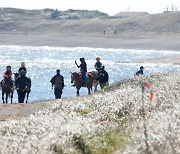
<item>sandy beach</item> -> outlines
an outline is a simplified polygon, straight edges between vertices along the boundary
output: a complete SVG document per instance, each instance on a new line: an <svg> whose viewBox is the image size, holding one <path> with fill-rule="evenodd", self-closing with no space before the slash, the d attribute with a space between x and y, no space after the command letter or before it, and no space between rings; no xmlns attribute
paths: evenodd
<svg viewBox="0 0 180 154"><path fill-rule="evenodd" d="M84 36L78 36L72 35L66 36L48 35L44 35L18 34L1 34L0 37L0 44L2 45L6 45L29 46L41 46L64 47L81 47L104 48L112 48L129 49L152 50L180 51L180 39L166 38L162 39L158 38L153 38L137 39L115 37L109 36L88 36L90 37ZM0 112L0 120L3 121L11 118L16 119L27 116L31 114L35 111L38 111L48 106L46 105L48 104L44 105L43 103L31 103L29 104L0 104L1 111ZM167 63L176 65L180 65L180 56L176 56L172 57L165 57L152 59L148 59L132 61L132 63L136 62L141 63Z"/></svg>
<svg viewBox="0 0 180 154"><path fill-rule="evenodd" d="M102 48L106 48L133 49L138 49L159 50L170 50L180 51L180 38L178 37L173 38L168 36L164 37L160 37L156 38L156 36L148 38L147 36L140 36L140 38L131 38L130 36L126 37L121 37L120 33L115 36L109 35L90 35L84 34L84 36L82 35L67 35L61 34L63 35L47 34L37 34L15 33L0 33L0 45L7 45L28 46L42 46L63 47L83 47Z"/></svg>

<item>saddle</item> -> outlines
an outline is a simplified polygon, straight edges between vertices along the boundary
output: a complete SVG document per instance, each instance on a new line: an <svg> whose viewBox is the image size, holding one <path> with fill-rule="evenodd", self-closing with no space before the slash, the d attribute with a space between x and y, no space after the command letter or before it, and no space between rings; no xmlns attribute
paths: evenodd
<svg viewBox="0 0 180 154"><path fill-rule="evenodd" d="M92 73L87 72L86 75L86 79L87 83L90 82L90 78L92 78L94 77L90 74ZM82 77L82 74L80 74L81 79L84 84L84 81ZM83 86L84 87L86 87L85 83Z"/></svg>

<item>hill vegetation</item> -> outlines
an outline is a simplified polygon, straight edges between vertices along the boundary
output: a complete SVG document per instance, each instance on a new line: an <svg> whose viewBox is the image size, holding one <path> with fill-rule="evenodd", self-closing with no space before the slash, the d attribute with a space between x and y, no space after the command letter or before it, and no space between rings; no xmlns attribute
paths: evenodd
<svg viewBox="0 0 180 154"><path fill-rule="evenodd" d="M180 120L179 116L180 106L179 101L180 103L180 73L171 73L169 74L161 74L148 76L144 76L132 78L112 86L104 91L102 91L90 96L64 99L60 100L56 100L49 102L44 102L44 105L47 104L47 108L45 108L41 111L35 112L33 115L16 120L0 121L0 143L0 150L2 154L16 153L20 154L29 153L70 153L75 154L79 153L86 154L99 154L120 153L125 154L129 153L134 154L146 154L150 153L163 154L179 153L179 137L180 131L179 126ZM147 88L143 94L141 91L142 83L148 82L153 91L154 95L151 103L150 100L150 93ZM52 106L48 105L52 102Z"/></svg>
<svg viewBox="0 0 180 154"><path fill-rule="evenodd" d="M88 35L103 35L103 31L105 31L107 35L113 35L116 30L116 36L125 37L131 36L132 37L142 36L146 37L161 36L180 36L180 12L165 13L149 15L150 14L128 17L109 16L106 14L98 11L76 10L71 9L66 11L62 11L50 9L36 10L27 10L8 8L0 8L0 33L33 33L50 34L57 35L61 34Z"/></svg>

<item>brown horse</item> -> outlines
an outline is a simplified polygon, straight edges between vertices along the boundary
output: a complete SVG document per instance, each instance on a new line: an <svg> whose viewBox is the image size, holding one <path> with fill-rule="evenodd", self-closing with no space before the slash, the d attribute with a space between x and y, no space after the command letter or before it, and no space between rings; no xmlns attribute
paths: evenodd
<svg viewBox="0 0 180 154"><path fill-rule="evenodd" d="M92 75L93 79L93 83L94 91L95 93L97 91L97 87L99 83L98 79L97 81L98 75L98 71L97 70L94 70L87 72Z"/></svg>
<svg viewBox="0 0 180 154"><path fill-rule="evenodd" d="M12 103L13 95L13 91L14 91L12 87L11 88L10 79L9 78L5 78L1 81L2 93L2 97L3 103L5 103L4 98L4 94L6 94L6 103L8 103L8 95L11 99L11 103Z"/></svg>
<svg viewBox="0 0 180 154"><path fill-rule="evenodd" d="M80 73L74 72L70 72L71 74L71 83L75 83L74 84L77 90L77 96L79 96L79 91L81 87L84 87L84 85L82 77ZM87 73L87 82L86 86L88 90L88 94L91 94L93 79L93 78L91 74Z"/></svg>

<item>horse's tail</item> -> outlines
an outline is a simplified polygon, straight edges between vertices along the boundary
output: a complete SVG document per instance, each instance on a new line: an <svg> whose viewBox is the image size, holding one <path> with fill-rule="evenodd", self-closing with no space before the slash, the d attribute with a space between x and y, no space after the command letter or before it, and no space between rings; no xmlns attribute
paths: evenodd
<svg viewBox="0 0 180 154"><path fill-rule="evenodd" d="M87 75L89 79L90 85L90 90L93 91L92 89L93 83L93 75L89 72L87 72Z"/></svg>

